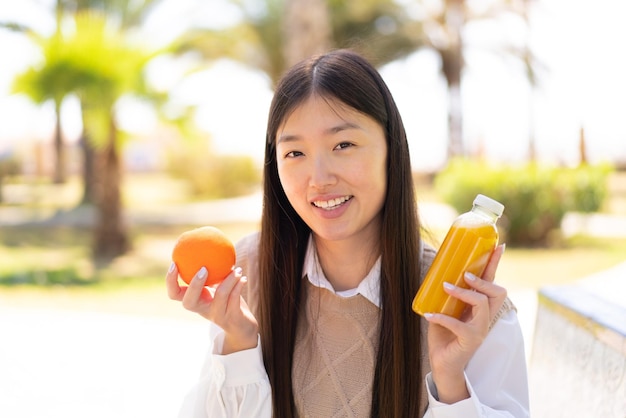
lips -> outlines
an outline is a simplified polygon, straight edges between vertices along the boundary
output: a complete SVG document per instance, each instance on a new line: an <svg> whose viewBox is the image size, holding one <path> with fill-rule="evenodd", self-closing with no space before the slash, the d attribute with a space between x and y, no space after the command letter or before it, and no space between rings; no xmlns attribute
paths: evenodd
<svg viewBox="0 0 626 418"><path fill-rule="evenodd" d="M311 203L316 207L326 210L332 210L340 206L352 198L353 197L349 195L345 195L347 196L343 196L328 200L316 200Z"/></svg>

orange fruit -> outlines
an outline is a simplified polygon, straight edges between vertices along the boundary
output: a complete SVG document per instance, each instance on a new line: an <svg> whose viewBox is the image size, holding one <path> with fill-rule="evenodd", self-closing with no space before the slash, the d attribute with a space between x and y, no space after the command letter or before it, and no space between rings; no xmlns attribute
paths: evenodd
<svg viewBox="0 0 626 418"><path fill-rule="evenodd" d="M205 286L211 286L222 282L230 273L235 263L236 257L234 245L222 231L212 226L206 226L183 232L178 238L172 251L172 259L176 264L180 276L187 285L200 269L204 266L208 270Z"/></svg>

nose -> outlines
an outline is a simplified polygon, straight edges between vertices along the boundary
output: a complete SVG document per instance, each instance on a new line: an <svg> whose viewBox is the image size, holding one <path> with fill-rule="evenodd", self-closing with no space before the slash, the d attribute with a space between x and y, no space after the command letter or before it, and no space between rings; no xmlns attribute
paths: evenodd
<svg viewBox="0 0 626 418"><path fill-rule="evenodd" d="M318 189L322 189L331 185L335 184L336 180L335 167L330 157L323 154L321 154L312 159L311 170L309 180L309 185L314 188Z"/></svg>

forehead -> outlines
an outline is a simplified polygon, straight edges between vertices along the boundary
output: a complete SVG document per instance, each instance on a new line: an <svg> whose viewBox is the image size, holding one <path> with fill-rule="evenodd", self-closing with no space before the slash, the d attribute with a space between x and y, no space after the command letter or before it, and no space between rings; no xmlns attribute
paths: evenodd
<svg viewBox="0 0 626 418"><path fill-rule="evenodd" d="M286 129L296 128L302 124L306 124L318 126L323 129L325 124L332 124L340 122L358 122L370 124L376 122L373 118L357 110L336 98L317 95L313 94L297 105L287 113L279 127L277 134L279 136Z"/></svg>

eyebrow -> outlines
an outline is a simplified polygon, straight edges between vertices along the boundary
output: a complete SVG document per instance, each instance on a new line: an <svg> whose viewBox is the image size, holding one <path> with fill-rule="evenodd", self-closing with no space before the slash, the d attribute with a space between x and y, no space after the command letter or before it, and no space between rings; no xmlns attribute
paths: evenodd
<svg viewBox="0 0 626 418"><path fill-rule="evenodd" d="M363 129L358 125L351 122L346 122L339 125L326 129L324 132L325 135L331 134L335 134L345 130L354 129ZM297 140L301 137L298 135L281 134L277 139L277 143L288 142Z"/></svg>

